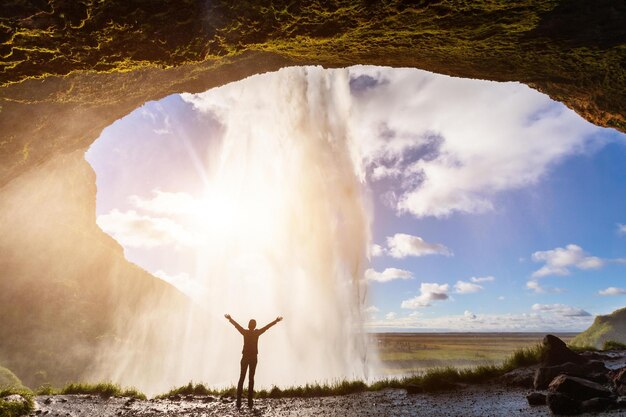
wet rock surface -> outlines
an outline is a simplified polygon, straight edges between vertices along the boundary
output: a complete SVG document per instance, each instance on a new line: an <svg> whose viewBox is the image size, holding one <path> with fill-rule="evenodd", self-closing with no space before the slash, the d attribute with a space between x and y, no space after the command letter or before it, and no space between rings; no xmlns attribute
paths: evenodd
<svg viewBox="0 0 626 417"><path fill-rule="evenodd" d="M364 416L432 416L436 417L462 416L466 417L501 416L552 416L549 407L534 407L529 405L526 399L526 391L519 389L508 389L495 385L472 386L462 390L435 394L407 394L405 390L393 389L342 396L315 398L265 399L255 400L255 406L251 411L244 406L238 411L232 399L196 396L191 399L184 397L175 401L167 399L129 402L129 398L117 398L103 399L98 396L83 395L55 396L50 404L45 404L46 396L35 398L39 409L31 415L60 416L95 416L102 417L139 416L150 417L173 416L195 417L230 416L345 416L349 417ZM613 416L626 416L626 410L611 410L606 415Z"/></svg>
<svg viewBox="0 0 626 417"><path fill-rule="evenodd" d="M224 402L214 397L196 397L190 400L184 398L174 401L168 399L143 401L139 400L129 403L127 398L103 399L97 396L82 395L70 396L55 396L50 404L45 404L46 397L38 397L36 401L38 405L37 415L56 416L100 416L104 417L123 416L228 416L240 415L269 416L411 416L418 415L441 416L460 416L515 415L544 416L549 414L547 409L533 409L527 404L523 391L503 389L496 386L470 387L462 392L434 394L407 394L405 390L394 389L343 396L318 398L266 399L256 400L254 408L250 410L245 407L238 411L233 401ZM207 398L214 399L206 402Z"/></svg>
<svg viewBox="0 0 626 417"><path fill-rule="evenodd" d="M602 385L586 379L564 375L560 375L551 382L549 388L550 392L562 393L581 401L599 397L604 398L612 397L612 391L608 388Z"/></svg>

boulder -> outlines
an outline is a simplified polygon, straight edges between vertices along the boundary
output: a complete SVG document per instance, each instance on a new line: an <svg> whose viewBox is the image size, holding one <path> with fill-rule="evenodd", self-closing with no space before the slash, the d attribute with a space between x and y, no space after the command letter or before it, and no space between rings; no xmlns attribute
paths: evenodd
<svg viewBox="0 0 626 417"><path fill-rule="evenodd" d="M2 400L9 403L24 404L28 402L25 398L18 394L11 394L0 398Z"/></svg>
<svg viewBox="0 0 626 417"><path fill-rule="evenodd" d="M547 396L547 403L552 413L558 415L577 415L582 413L582 408L580 402L564 394L556 392L550 392Z"/></svg>
<svg viewBox="0 0 626 417"><path fill-rule="evenodd" d="M536 371L534 367L532 368L521 368L515 369L501 376L501 382L508 386L513 386L527 388L532 388Z"/></svg>
<svg viewBox="0 0 626 417"><path fill-rule="evenodd" d="M618 369L610 371L610 376L613 381L617 384L626 384L626 367L623 367Z"/></svg>
<svg viewBox="0 0 626 417"><path fill-rule="evenodd" d="M555 336L548 334L543 338L544 351L542 359L542 364L545 366L554 366L570 362L579 364L588 362L588 359L570 350L562 340Z"/></svg>
<svg viewBox="0 0 626 417"><path fill-rule="evenodd" d="M528 402L530 406L533 406L546 405L547 403L546 395L542 393L536 392L532 392L526 396Z"/></svg>
<svg viewBox="0 0 626 417"><path fill-rule="evenodd" d="M563 374L571 376L582 377L600 383L605 383L609 381L609 378L607 374L609 370L605 367L604 363L600 361L590 361L587 363L579 364L571 362L564 363L564 364L546 367L542 367L537 370L534 377L533 387L537 390L543 390L547 388L552 380L557 376Z"/></svg>
<svg viewBox="0 0 626 417"><path fill-rule="evenodd" d="M553 393L559 393L564 394L579 401L584 401L596 397L607 398L613 396L611 390L595 382L581 378L564 375L559 375L549 384L549 391Z"/></svg>
<svg viewBox="0 0 626 417"><path fill-rule="evenodd" d="M616 402L615 398L597 397L581 402L582 412L603 412L612 409L616 407Z"/></svg>

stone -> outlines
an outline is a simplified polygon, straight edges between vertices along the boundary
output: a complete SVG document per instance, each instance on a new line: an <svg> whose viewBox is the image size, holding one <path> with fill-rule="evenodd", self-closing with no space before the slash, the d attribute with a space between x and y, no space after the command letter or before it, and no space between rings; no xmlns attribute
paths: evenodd
<svg viewBox="0 0 626 417"><path fill-rule="evenodd" d="M518 368L506 373L507 374L502 375L501 380L505 385L510 386L514 386L526 388L532 388L534 380L535 374L535 368Z"/></svg>
<svg viewBox="0 0 626 417"><path fill-rule="evenodd" d="M617 398L616 403L617 408L624 409L626 409L626 396L621 396Z"/></svg>
<svg viewBox="0 0 626 417"><path fill-rule="evenodd" d="M611 371L610 376L614 383L615 381L615 385L626 385L626 365L625 367Z"/></svg>
<svg viewBox="0 0 626 417"><path fill-rule="evenodd" d="M580 402L572 398L567 395L560 393L550 392L547 396L547 403L552 413L558 415L577 415L582 413L582 408Z"/></svg>
<svg viewBox="0 0 626 417"><path fill-rule="evenodd" d="M1 397L2 400L6 402L13 403L27 403L27 401L25 398L18 394L13 394L7 396Z"/></svg>
<svg viewBox="0 0 626 417"><path fill-rule="evenodd" d="M609 410L616 406L616 401L614 398L600 397L596 397L582 402L581 405L583 412L601 412Z"/></svg>
<svg viewBox="0 0 626 417"><path fill-rule="evenodd" d="M570 350L561 339L553 335L548 334L544 337L543 342L545 349L542 359L542 364L545 366L551 366L563 364L569 362L580 364L588 362L588 359Z"/></svg>
<svg viewBox="0 0 626 417"><path fill-rule="evenodd" d="M533 383L534 390L542 390L546 389L552 380L557 376L562 374L571 376L582 377L600 383L605 383L609 381L607 374L608 370L602 361L591 361L587 363L580 364L569 362L559 365L545 367L541 367L536 371Z"/></svg>
<svg viewBox="0 0 626 417"><path fill-rule="evenodd" d="M414 384L410 384L405 387L407 394L416 394L423 393L423 390L421 386Z"/></svg>
<svg viewBox="0 0 626 417"><path fill-rule="evenodd" d="M532 392L526 396L528 402L530 406L546 405L547 403L547 399L545 394L538 392Z"/></svg>
<svg viewBox="0 0 626 417"><path fill-rule="evenodd" d="M565 394L579 401L587 400L596 397L603 397L605 398L613 396L611 390L595 382L581 378L564 375L559 375L549 384L549 391L553 393L558 393Z"/></svg>

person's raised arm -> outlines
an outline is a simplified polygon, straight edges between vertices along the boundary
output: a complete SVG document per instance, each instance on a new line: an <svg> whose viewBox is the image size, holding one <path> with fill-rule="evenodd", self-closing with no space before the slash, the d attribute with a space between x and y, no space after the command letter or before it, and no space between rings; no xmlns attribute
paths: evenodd
<svg viewBox="0 0 626 417"><path fill-rule="evenodd" d="M279 316L276 319L260 329L259 330L259 334L261 334L263 333L276 324L282 320L284 318Z"/></svg>
<svg viewBox="0 0 626 417"><path fill-rule="evenodd" d="M225 317L242 335L244 334L244 330L241 325L234 320L229 314L225 314L224 318Z"/></svg>

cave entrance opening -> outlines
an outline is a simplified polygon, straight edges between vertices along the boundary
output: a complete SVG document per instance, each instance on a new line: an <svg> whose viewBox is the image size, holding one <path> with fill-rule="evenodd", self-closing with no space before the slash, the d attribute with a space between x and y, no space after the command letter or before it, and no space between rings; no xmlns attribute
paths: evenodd
<svg viewBox="0 0 626 417"><path fill-rule="evenodd" d="M565 275L552 260L555 253L578 261L561 267L592 271L609 264L593 254L598 242L580 243L593 225L579 226L586 210L602 210L584 197L581 187L594 188L593 182L585 181L585 158L595 158L591 170L604 165L607 151L625 158L617 133L591 125L560 104L521 84L458 79L417 70L359 66L328 71L319 67L295 67L256 76L199 94L178 94L146 104L103 131L86 155L97 176L97 224L125 247L126 258L186 293L196 303L191 316L182 314L176 327L185 328L169 369L178 369L166 385L198 380L227 386L237 376L223 363L236 363L238 338L224 335L223 314L229 312L241 320L269 321L276 315L285 315L284 328L264 342L267 367L258 369L258 380L285 385L341 378L362 378L422 368L428 361L413 358L403 362L382 352L382 365L374 353L378 344L368 336L368 331L402 330L485 331L541 331L547 326L574 331L589 325L589 310L601 309L602 303L586 306L579 291L568 300L548 276ZM124 361L114 373L121 382L141 387L149 386L140 361ZM616 204L602 214L615 228L622 205L610 194L621 185L610 181L601 191ZM140 344L146 332L160 332L140 320L127 330ZM562 212L572 202L585 208Z"/></svg>

